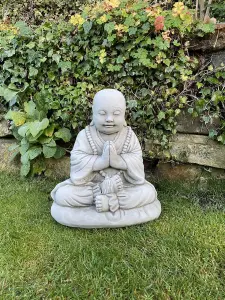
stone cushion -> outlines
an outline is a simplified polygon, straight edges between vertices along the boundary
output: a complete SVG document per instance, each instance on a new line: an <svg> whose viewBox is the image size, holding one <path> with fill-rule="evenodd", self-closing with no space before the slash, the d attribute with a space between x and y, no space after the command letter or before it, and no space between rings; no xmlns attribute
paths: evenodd
<svg viewBox="0 0 225 300"><path fill-rule="evenodd" d="M93 228L109 228L124 227L132 225L146 222L151 221L158 218L161 212L161 205L159 201L155 200L154 202L145 206L137 208L126 210L119 210L114 213L110 212L104 212L98 213L94 206L88 207L73 208L67 207L63 207L58 205L54 202L51 208L51 214L54 219L59 223L70 227Z"/></svg>

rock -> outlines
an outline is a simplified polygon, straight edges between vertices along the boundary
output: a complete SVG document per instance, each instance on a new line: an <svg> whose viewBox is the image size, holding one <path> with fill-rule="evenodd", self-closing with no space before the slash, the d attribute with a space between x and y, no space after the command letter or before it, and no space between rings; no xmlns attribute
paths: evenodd
<svg viewBox="0 0 225 300"><path fill-rule="evenodd" d="M178 114L177 120L176 118L177 124L176 129L178 133L182 133L199 134L203 134L208 135L209 131L209 130L213 129L215 130L220 126L220 122L219 119L213 118L212 117L211 122L206 125L199 117L193 118L190 113L186 112L188 111L183 111L179 116Z"/></svg>
<svg viewBox="0 0 225 300"><path fill-rule="evenodd" d="M155 172L155 174L158 178L170 180L188 180L195 181L199 179L202 173L202 167L200 166L188 164L173 164L169 162L165 163L166 162L160 162L157 166Z"/></svg>
<svg viewBox="0 0 225 300"><path fill-rule="evenodd" d="M70 158L68 157L64 157L60 159L52 159L54 158L47 159L45 160L47 169L45 173L46 176L52 178L62 179L69 178L70 176Z"/></svg>
<svg viewBox="0 0 225 300"><path fill-rule="evenodd" d="M190 163L216 168L225 169L225 146L220 144L217 142L210 139L207 136L190 134L177 134L170 139L170 145L169 154L165 155L166 152L162 153L164 157L168 159L168 156L172 157L175 161L179 162ZM157 155L158 142L156 141L147 140L145 144L145 151L153 152Z"/></svg>
<svg viewBox="0 0 225 300"><path fill-rule="evenodd" d="M20 161L18 157L17 157L12 160L12 158L14 151L9 151L9 147L17 143L15 139L0 139L0 158L1 156L0 170L3 171L3 170L12 173L19 173L20 171Z"/></svg>
<svg viewBox="0 0 225 300"><path fill-rule="evenodd" d="M190 41L189 50L193 51L212 52L225 49L225 23L220 23L222 24L216 24L216 29L214 33L207 35L203 38L201 38L195 39Z"/></svg>
<svg viewBox="0 0 225 300"><path fill-rule="evenodd" d="M161 162L163 161L159 162L155 169L150 173L147 172L146 175L149 175L149 181L155 180L159 181L164 180L170 180L174 181L178 180L191 181L199 182L203 187L206 181L208 181L208 179L213 179L224 180L225 178L225 170L222 169L212 168L211 167L207 168L206 167L194 164L177 163L171 162Z"/></svg>
<svg viewBox="0 0 225 300"><path fill-rule="evenodd" d="M216 68L221 67L221 64L225 65L225 50L221 51L219 51L215 53L212 54L212 59L211 57L212 63L215 69Z"/></svg>
<svg viewBox="0 0 225 300"><path fill-rule="evenodd" d="M3 115L0 115L0 137L4 137L7 136L12 135L11 131L9 130L8 121L3 118Z"/></svg>

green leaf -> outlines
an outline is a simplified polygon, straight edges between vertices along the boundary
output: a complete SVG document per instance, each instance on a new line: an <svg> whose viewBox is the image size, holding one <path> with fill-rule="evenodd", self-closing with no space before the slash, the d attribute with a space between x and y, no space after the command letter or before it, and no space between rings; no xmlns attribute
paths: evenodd
<svg viewBox="0 0 225 300"><path fill-rule="evenodd" d="M28 26L25 22L21 21L17 21L19 22L16 22L15 26L19 29L19 34L22 36L30 36L32 33L32 31L30 27L28 27Z"/></svg>
<svg viewBox="0 0 225 300"><path fill-rule="evenodd" d="M62 128L56 132L55 133L54 135L58 138L60 138L65 142L69 142L71 138L71 134L69 129L65 128Z"/></svg>
<svg viewBox="0 0 225 300"><path fill-rule="evenodd" d="M10 60L6 60L3 65L3 70L10 70L13 66L13 64Z"/></svg>
<svg viewBox="0 0 225 300"><path fill-rule="evenodd" d="M46 118L44 118L41 122L39 121L30 122L29 124L29 128L30 132L33 137L37 136L39 132L47 128L49 124L49 120Z"/></svg>
<svg viewBox="0 0 225 300"><path fill-rule="evenodd" d="M23 137L25 137L27 132L29 131L29 122L26 123L19 127L18 132L19 135Z"/></svg>
<svg viewBox="0 0 225 300"><path fill-rule="evenodd" d="M84 21L83 27L86 34L88 34L92 27L92 22L90 21L86 21L85 23Z"/></svg>
<svg viewBox="0 0 225 300"><path fill-rule="evenodd" d="M49 137L53 137L52 136L54 132L55 126L56 125L52 124L47 128L45 129L44 134Z"/></svg>
<svg viewBox="0 0 225 300"><path fill-rule="evenodd" d="M209 137L212 138L218 134L218 132L216 130L212 129L210 129L209 132Z"/></svg>
<svg viewBox="0 0 225 300"><path fill-rule="evenodd" d="M17 89L17 91L7 88L6 89L5 87L3 96L7 102L11 101L12 99L16 98L19 91Z"/></svg>
<svg viewBox="0 0 225 300"><path fill-rule="evenodd" d="M29 78L36 76L38 73L38 69L37 69L33 67L29 67Z"/></svg>
<svg viewBox="0 0 225 300"><path fill-rule="evenodd" d="M71 69L71 62L69 61L61 61L60 63L59 61L58 67L61 68L62 72L63 73L64 73L68 70Z"/></svg>
<svg viewBox="0 0 225 300"><path fill-rule="evenodd" d="M34 159L35 158L41 154L42 152L42 148L39 146L34 146L30 148L29 151L28 150L30 160Z"/></svg>
<svg viewBox="0 0 225 300"><path fill-rule="evenodd" d="M157 117L158 117L158 120L161 121L163 119L165 119L165 113L162 111L160 111Z"/></svg>
<svg viewBox="0 0 225 300"><path fill-rule="evenodd" d="M29 160L26 164L22 164L20 172L21 176L27 176L30 170L30 164Z"/></svg>
<svg viewBox="0 0 225 300"><path fill-rule="evenodd" d="M194 110L193 108L188 108L188 113L192 114Z"/></svg>
<svg viewBox="0 0 225 300"><path fill-rule="evenodd" d="M45 158L49 158L54 156L56 152L57 148L55 147L50 147L46 145L43 145L43 153Z"/></svg>
<svg viewBox="0 0 225 300"><path fill-rule="evenodd" d="M25 113L17 111L14 111L10 110L5 116L6 119L13 120L13 121L15 125L15 126L19 126L24 124L26 120L26 116Z"/></svg>
<svg viewBox="0 0 225 300"><path fill-rule="evenodd" d="M5 87L1 86L0 87L0 96L3 97L4 95L4 93Z"/></svg>
<svg viewBox="0 0 225 300"><path fill-rule="evenodd" d="M32 101L26 102L24 104L24 109L28 116L30 117L34 116L36 111L36 107L35 103L31 100Z"/></svg>
<svg viewBox="0 0 225 300"><path fill-rule="evenodd" d="M66 150L64 148L57 146L57 148L56 152L54 156L54 158L58 159L62 157L66 154Z"/></svg>
<svg viewBox="0 0 225 300"><path fill-rule="evenodd" d="M12 49L5 51L5 53L4 53L6 57L11 57L16 53L15 49Z"/></svg>
<svg viewBox="0 0 225 300"><path fill-rule="evenodd" d="M24 152L26 153L22 154L21 158L21 162L22 164L26 164L29 163L29 153L28 152Z"/></svg>
<svg viewBox="0 0 225 300"><path fill-rule="evenodd" d="M10 152L15 150L15 149L19 148L19 145L15 143L13 144L9 147L8 146L8 151L10 151Z"/></svg>
<svg viewBox="0 0 225 300"><path fill-rule="evenodd" d="M110 23L106 23L104 26L104 30L107 31L108 34L110 35L114 29L115 27L115 26L114 22L108 22Z"/></svg>
<svg viewBox="0 0 225 300"><path fill-rule="evenodd" d="M48 32L46 36L46 40L49 41L53 40L54 36L53 33L49 32Z"/></svg>
<svg viewBox="0 0 225 300"><path fill-rule="evenodd" d="M53 49L50 49L48 52L48 57L52 57L53 53Z"/></svg>
<svg viewBox="0 0 225 300"><path fill-rule="evenodd" d="M27 44L26 47L30 49L34 48L35 46L35 42L31 42Z"/></svg>
<svg viewBox="0 0 225 300"><path fill-rule="evenodd" d="M24 137L21 141L21 146L20 144L19 151L22 156L23 155L26 153L29 148L29 143Z"/></svg>
<svg viewBox="0 0 225 300"><path fill-rule="evenodd" d="M213 71L213 65L209 65L208 68L209 71Z"/></svg>
<svg viewBox="0 0 225 300"><path fill-rule="evenodd" d="M137 31L137 28L135 27L130 27L128 32L130 36L133 35L135 35Z"/></svg>
<svg viewBox="0 0 225 300"><path fill-rule="evenodd" d="M179 108L175 110L175 116L179 115L181 111Z"/></svg>
<svg viewBox="0 0 225 300"><path fill-rule="evenodd" d="M47 144L46 145L46 146L51 147L56 147L56 143L53 139Z"/></svg>
<svg viewBox="0 0 225 300"><path fill-rule="evenodd" d="M137 107L137 101L135 100L128 100L127 103L127 107L129 108L133 108Z"/></svg>
<svg viewBox="0 0 225 300"><path fill-rule="evenodd" d="M57 54L53 54L52 56L52 60L56 62L58 65L61 57L61 55Z"/></svg>
<svg viewBox="0 0 225 300"><path fill-rule="evenodd" d="M51 142L52 138L53 137L47 137L42 135L42 136L39 137L38 142L42 144L47 144Z"/></svg>

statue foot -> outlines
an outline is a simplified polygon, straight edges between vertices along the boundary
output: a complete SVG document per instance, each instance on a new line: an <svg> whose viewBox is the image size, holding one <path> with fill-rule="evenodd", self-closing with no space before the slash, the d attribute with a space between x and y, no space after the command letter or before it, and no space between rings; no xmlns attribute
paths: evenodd
<svg viewBox="0 0 225 300"><path fill-rule="evenodd" d="M109 211L109 204L108 197L105 195L98 195L97 197L96 195L95 202L97 212L104 212Z"/></svg>
<svg viewBox="0 0 225 300"><path fill-rule="evenodd" d="M94 200L95 202L95 198L99 195L101 195L101 190L99 185L98 184L93 187L93 192Z"/></svg>

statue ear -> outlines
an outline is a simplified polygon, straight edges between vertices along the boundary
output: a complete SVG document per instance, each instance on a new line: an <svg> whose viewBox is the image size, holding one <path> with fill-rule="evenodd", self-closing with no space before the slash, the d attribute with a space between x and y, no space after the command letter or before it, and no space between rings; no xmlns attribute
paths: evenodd
<svg viewBox="0 0 225 300"><path fill-rule="evenodd" d="M92 120L90 124L90 126L94 126L94 121Z"/></svg>
<svg viewBox="0 0 225 300"><path fill-rule="evenodd" d="M126 127L127 127L127 125L126 121L125 121L123 126Z"/></svg>

